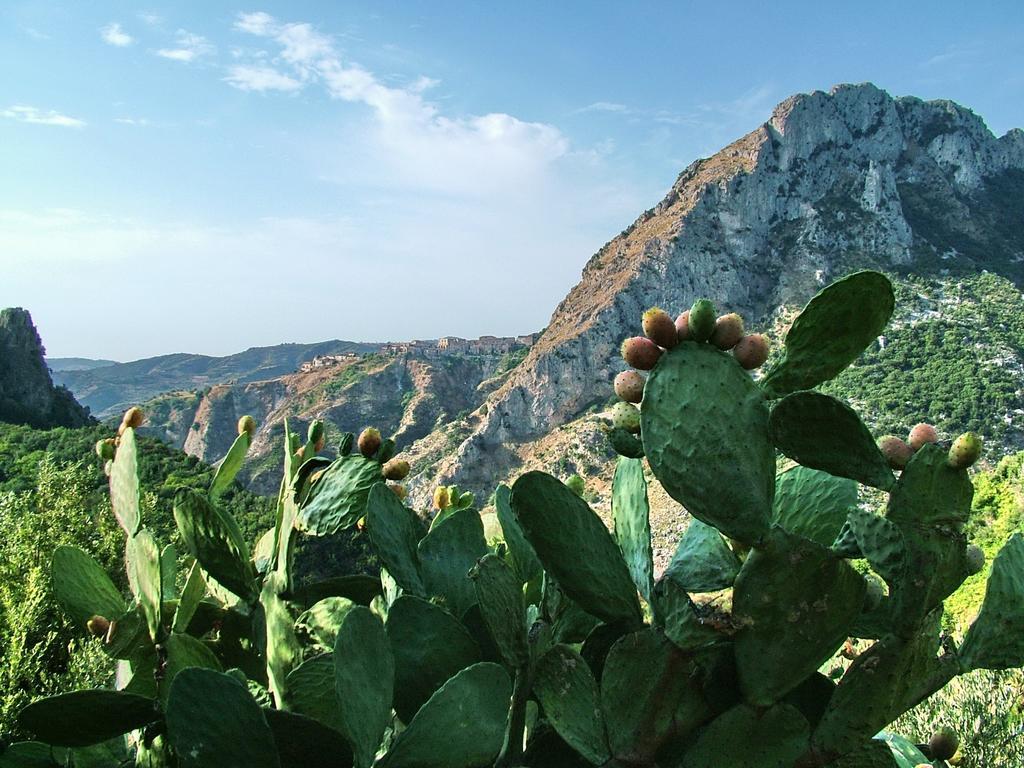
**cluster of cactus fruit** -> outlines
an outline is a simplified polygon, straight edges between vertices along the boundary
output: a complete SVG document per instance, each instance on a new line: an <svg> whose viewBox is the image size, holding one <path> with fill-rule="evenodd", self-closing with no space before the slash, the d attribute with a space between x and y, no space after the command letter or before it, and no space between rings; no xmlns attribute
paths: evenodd
<svg viewBox="0 0 1024 768"><path fill-rule="evenodd" d="M766 362L767 343L702 300L676 322L659 310L644 315L645 336L623 345L626 361L650 374L620 376L615 389L639 416L610 430L619 454L612 491L612 531L582 497L582 483L531 470L493 494L503 541L488 541L472 495L448 486L436 491L434 515L417 513L387 486L409 470L392 460L393 446L374 431L342 439L337 460L313 456L320 435L312 431L302 453L290 432L275 524L251 553L216 498L242 465L253 425L243 425L208 494L182 492L174 513L194 564L177 598L167 561L138 520L133 426L123 429L110 466L112 505L128 536L127 561L134 598L130 606L85 553L62 549L54 554L54 588L68 612L97 635L122 666L117 689L77 692L35 702L21 713L21 724L41 741L12 746L0 765L75 764L78 749L127 734L139 765L400 768L566 767L647 768L863 768L941 766L957 751L955 734L941 732L919 747L883 729L897 717L965 671L1024 666L1024 538L1016 534L992 563L984 605L961 642L941 632L942 603L980 563L963 535L973 492L966 466L978 451L972 439L947 452L928 434L904 462L899 476L851 407L813 388L836 375L882 332L894 308L891 284L879 273L861 271L833 284L814 297L788 330L780 360L755 381L748 371ZM289 571L294 534L324 535L359 524L383 565L380 577L352 574L297 588ZM658 483L693 516L664 575L654 578L645 460ZM869 643L837 679L820 672L853 638ZM881 515L858 505L859 483L889 494ZM777 452L792 460L777 472Z"/></svg>

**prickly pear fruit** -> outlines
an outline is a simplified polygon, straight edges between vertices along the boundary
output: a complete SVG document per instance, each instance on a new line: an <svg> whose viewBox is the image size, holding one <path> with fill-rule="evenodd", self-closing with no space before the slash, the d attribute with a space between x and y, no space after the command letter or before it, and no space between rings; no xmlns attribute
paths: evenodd
<svg viewBox="0 0 1024 768"><path fill-rule="evenodd" d="M954 756L959 746L959 739L957 735L951 728L946 727L942 727L933 733L929 741L929 746L932 760L949 760Z"/></svg>
<svg viewBox="0 0 1024 768"><path fill-rule="evenodd" d="M744 324L741 316L735 313L731 313L720 316L717 320L709 341L721 350L729 350L736 346L744 336Z"/></svg>
<svg viewBox="0 0 1024 768"><path fill-rule="evenodd" d="M409 462L401 459L394 458L390 460L383 465L383 471L384 477L388 480L397 481L401 481L409 474L410 470Z"/></svg>
<svg viewBox="0 0 1024 768"><path fill-rule="evenodd" d="M257 426L254 418L250 415L244 415L238 420L237 427L237 433L240 435L247 432L250 438L254 436Z"/></svg>
<svg viewBox="0 0 1024 768"><path fill-rule="evenodd" d="M370 458L377 452L380 447L382 441L381 434L378 429L372 427L368 427L361 432L357 441L357 445L360 452L364 457Z"/></svg>
<svg viewBox="0 0 1024 768"><path fill-rule="evenodd" d="M144 421L144 414L140 407L132 407L126 411L123 417L122 422L118 430L119 437L128 428L136 429L141 426Z"/></svg>
<svg viewBox="0 0 1024 768"><path fill-rule="evenodd" d="M565 485L578 496L582 497L585 487L585 483L582 477L575 473L565 480Z"/></svg>
<svg viewBox="0 0 1024 768"><path fill-rule="evenodd" d="M642 325L645 336L656 344L667 349L674 347L678 342L677 330L671 317L662 309L658 307L653 307L644 312L642 319Z"/></svg>
<svg viewBox="0 0 1024 768"><path fill-rule="evenodd" d="M323 420L317 419L310 423L307 432L307 442L313 443L315 451L318 453L323 449L325 442L325 426Z"/></svg>
<svg viewBox="0 0 1024 768"><path fill-rule="evenodd" d="M965 469L975 463L980 456L982 448L982 440L976 433L968 432L959 436L953 443L948 454L948 465L955 469Z"/></svg>
<svg viewBox="0 0 1024 768"><path fill-rule="evenodd" d="M966 556L965 560L968 573L971 575L978 573L984 568L986 558L982 549L976 545L972 544L967 546L966 551Z"/></svg>
<svg viewBox="0 0 1024 768"><path fill-rule="evenodd" d="M113 459L115 454L115 448L114 441L111 437L97 442L95 448L98 457L104 461L109 461Z"/></svg>
<svg viewBox="0 0 1024 768"><path fill-rule="evenodd" d="M908 441L909 445L915 452L928 443L934 443L938 441L938 435L934 427L926 423L919 423L912 428L909 434Z"/></svg>
<svg viewBox="0 0 1024 768"><path fill-rule="evenodd" d="M689 340L693 337L692 336L689 328L689 324L688 320L690 311L686 310L679 315L676 319L675 324L677 331L677 337L679 342Z"/></svg>
<svg viewBox="0 0 1024 768"><path fill-rule="evenodd" d="M406 487L401 484L388 484L388 486L391 490L400 500L404 500L406 497L408 492Z"/></svg>
<svg viewBox="0 0 1024 768"><path fill-rule="evenodd" d="M900 438L892 435L888 435L881 438L878 442L878 448L886 459L892 469L900 470L904 469L914 453L914 449Z"/></svg>
<svg viewBox="0 0 1024 768"><path fill-rule="evenodd" d="M689 312L688 325L692 339L698 342L704 342L708 341L714 330L716 322L715 311L713 303L706 299L698 299L692 306Z"/></svg>
<svg viewBox="0 0 1024 768"><path fill-rule="evenodd" d="M99 615L95 615L88 619L86 626L88 630L94 637L101 638L105 637L110 628L111 622L106 618Z"/></svg>
<svg viewBox="0 0 1024 768"><path fill-rule="evenodd" d="M445 486L438 486L434 492L433 499L434 507L440 511L449 507L451 503L448 488Z"/></svg>
<svg viewBox="0 0 1024 768"><path fill-rule="evenodd" d="M632 370L620 372L615 378L614 383L614 388L616 395L626 402L633 403L637 403L641 402L646 381L644 377L636 371Z"/></svg>
<svg viewBox="0 0 1024 768"><path fill-rule="evenodd" d="M453 503L460 509L464 509L472 507L475 501L475 495L470 491L465 491L458 495L457 500L453 499ZM451 491L448 495L452 496Z"/></svg>
<svg viewBox="0 0 1024 768"><path fill-rule="evenodd" d="M653 369L662 353L661 348L647 337L638 336L625 339L621 346L621 355L629 366L641 370L649 370Z"/></svg>
<svg viewBox="0 0 1024 768"><path fill-rule="evenodd" d="M766 337L761 334L749 334L740 339L733 349L733 355L742 367L747 370L753 370L764 364L768 357L769 345Z"/></svg>
<svg viewBox="0 0 1024 768"><path fill-rule="evenodd" d="M624 402L618 402L611 408L611 416L612 426L616 428L620 428L632 433L638 433L640 429L640 412L634 405Z"/></svg>

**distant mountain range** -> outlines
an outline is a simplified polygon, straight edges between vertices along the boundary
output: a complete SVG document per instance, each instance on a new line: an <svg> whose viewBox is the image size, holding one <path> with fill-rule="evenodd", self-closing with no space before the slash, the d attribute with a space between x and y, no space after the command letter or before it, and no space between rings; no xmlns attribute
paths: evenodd
<svg viewBox="0 0 1024 768"><path fill-rule="evenodd" d="M59 372L91 370L117 364L117 361L74 357L67 358L46 358L45 362L52 372Z"/></svg>

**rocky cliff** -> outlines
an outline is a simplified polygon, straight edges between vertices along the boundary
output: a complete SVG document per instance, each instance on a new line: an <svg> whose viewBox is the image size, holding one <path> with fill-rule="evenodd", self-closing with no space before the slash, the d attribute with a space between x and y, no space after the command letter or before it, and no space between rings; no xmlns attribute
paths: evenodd
<svg viewBox="0 0 1024 768"><path fill-rule="evenodd" d="M19 307L0 310L0 421L42 428L83 426L91 422L88 410L79 405L67 389L54 386L44 359L45 351L29 312Z"/></svg>

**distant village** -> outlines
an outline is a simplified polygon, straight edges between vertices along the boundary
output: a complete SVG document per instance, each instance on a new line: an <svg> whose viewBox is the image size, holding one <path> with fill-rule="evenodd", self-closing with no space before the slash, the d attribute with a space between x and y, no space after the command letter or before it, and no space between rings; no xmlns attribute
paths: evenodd
<svg viewBox="0 0 1024 768"><path fill-rule="evenodd" d="M529 334L520 336L510 337L482 336L476 339L467 339L451 336L443 337L437 340L415 340L407 342L390 342L381 346L378 353L389 356L412 356L426 358L436 358L448 355L503 355L518 349L528 348L533 345L537 334ZM304 373L353 361L363 356L358 353L346 353L338 355L319 355L301 364L299 370Z"/></svg>

